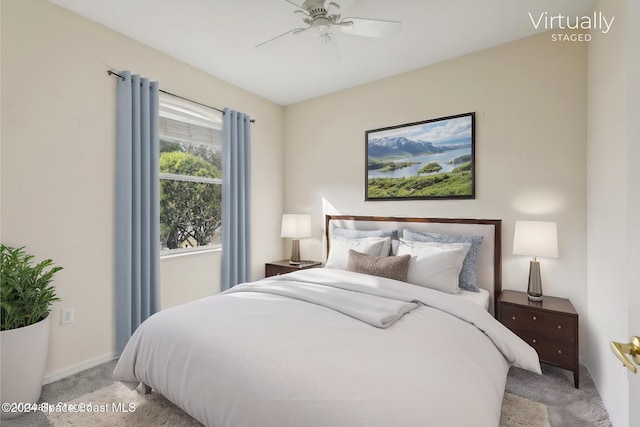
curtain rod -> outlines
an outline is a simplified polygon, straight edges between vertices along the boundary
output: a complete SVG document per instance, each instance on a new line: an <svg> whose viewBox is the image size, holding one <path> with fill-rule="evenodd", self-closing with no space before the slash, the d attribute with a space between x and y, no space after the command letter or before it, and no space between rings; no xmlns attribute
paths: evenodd
<svg viewBox="0 0 640 427"><path fill-rule="evenodd" d="M205 104L195 101L189 99L172 93L161 89L158 91L178 98L200 105L214 110L215 110L224 114L224 110ZM125 79L124 77L115 72L111 70L107 70L108 75L112 75L116 76L124 81ZM255 123L255 119L250 119L250 123Z"/></svg>

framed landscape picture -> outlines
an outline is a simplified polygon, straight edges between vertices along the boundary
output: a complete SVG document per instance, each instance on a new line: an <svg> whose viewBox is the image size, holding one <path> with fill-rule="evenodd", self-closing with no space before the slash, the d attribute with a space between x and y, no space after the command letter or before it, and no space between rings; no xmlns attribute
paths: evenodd
<svg viewBox="0 0 640 427"><path fill-rule="evenodd" d="M475 199L475 172L475 112L463 114L365 131L366 149L365 200L449 199Z"/></svg>

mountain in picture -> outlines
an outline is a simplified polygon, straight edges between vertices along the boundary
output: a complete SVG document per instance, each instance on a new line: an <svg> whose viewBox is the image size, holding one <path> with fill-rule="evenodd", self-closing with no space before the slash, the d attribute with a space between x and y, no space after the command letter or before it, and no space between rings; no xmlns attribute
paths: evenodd
<svg viewBox="0 0 640 427"><path fill-rule="evenodd" d="M398 137L386 137L371 139L368 142L368 157L374 159L379 159L400 158L430 155L456 149L461 147L456 145L436 146L432 143L427 141L419 141L411 140L403 136Z"/></svg>

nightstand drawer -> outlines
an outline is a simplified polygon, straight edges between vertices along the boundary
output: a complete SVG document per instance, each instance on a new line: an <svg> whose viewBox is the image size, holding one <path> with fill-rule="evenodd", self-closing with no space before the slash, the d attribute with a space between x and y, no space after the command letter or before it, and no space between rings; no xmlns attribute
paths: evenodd
<svg viewBox="0 0 640 427"><path fill-rule="evenodd" d="M322 263L318 261L304 261L299 264L290 264L289 260L282 260L270 262L265 264L265 277L269 277L307 269L321 267Z"/></svg>
<svg viewBox="0 0 640 427"><path fill-rule="evenodd" d="M575 322L573 318L563 315L517 307L505 304L501 306L502 313L501 320L504 325L513 330L533 333L539 336L544 336L552 339L563 340L573 343L575 342Z"/></svg>
<svg viewBox="0 0 640 427"><path fill-rule="evenodd" d="M265 277L276 276L276 275L285 274L291 272L298 270L297 269L284 266L278 266L269 264L265 264Z"/></svg>
<svg viewBox="0 0 640 427"><path fill-rule="evenodd" d="M575 359L575 347L572 343L550 339L546 337L542 337L538 335L517 331L513 331L536 350L541 361L569 369L573 368Z"/></svg>

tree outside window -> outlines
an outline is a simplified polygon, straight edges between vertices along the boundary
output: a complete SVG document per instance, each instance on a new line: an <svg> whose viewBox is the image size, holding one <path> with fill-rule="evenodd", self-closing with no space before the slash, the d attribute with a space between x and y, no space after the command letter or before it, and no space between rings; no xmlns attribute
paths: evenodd
<svg viewBox="0 0 640 427"><path fill-rule="evenodd" d="M163 103L161 99L159 171L160 175L160 243L163 251L187 248L215 247L221 245L222 164L219 126L211 125L195 113L193 118L184 114L185 106L181 104L179 110L181 117L171 113L174 111L165 105L164 111L170 111L163 117Z"/></svg>

